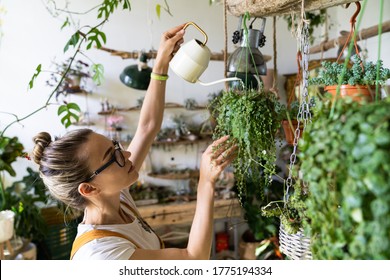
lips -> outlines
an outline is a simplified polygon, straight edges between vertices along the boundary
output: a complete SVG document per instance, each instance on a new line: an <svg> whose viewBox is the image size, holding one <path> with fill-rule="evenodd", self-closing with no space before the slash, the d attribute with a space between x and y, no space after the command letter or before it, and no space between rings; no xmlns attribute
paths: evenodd
<svg viewBox="0 0 390 280"><path fill-rule="evenodd" d="M128 173L131 173L134 169L134 165L132 164L128 171Z"/></svg>

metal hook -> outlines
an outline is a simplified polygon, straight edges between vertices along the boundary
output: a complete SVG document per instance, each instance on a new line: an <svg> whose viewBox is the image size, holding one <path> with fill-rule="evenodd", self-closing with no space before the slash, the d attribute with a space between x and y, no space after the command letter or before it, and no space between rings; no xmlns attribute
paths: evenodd
<svg viewBox="0 0 390 280"><path fill-rule="evenodd" d="M361 9L361 5L360 2L356 1L358 2L354 2L356 5L357 6L356 9L355 13L353 15L350 20L351 24L354 24L356 21L356 19L358 15L359 14ZM346 4L346 8L348 8L349 7L351 3L347 3L349 4Z"/></svg>

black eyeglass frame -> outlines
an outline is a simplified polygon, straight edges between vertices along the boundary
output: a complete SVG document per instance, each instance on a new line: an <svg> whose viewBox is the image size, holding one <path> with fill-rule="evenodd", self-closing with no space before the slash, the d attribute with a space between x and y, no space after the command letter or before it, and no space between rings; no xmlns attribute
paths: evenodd
<svg viewBox="0 0 390 280"><path fill-rule="evenodd" d="M95 171L93 173L86 181L87 182L89 182L113 163L116 162L120 168L125 166L125 158L122 152L123 149L122 148L119 142L115 140L112 140L112 141L114 145L114 152L110 160ZM123 163L122 165L117 159L117 155L119 152L119 157L122 159Z"/></svg>

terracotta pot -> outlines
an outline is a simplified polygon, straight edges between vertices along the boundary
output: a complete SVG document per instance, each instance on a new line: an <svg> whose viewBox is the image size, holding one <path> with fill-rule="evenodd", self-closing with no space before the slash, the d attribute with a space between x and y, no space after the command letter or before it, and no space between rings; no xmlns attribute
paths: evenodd
<svg viewBox="0 0 390 280"><path fill-rule="evenodd" d="M360 102L364 100L369 102L373 101L373 96L371 93L371 89L367 86L362 86L358 85L354 86L348 85L341 85L340 88L340 92L339 96L342 98L349 97L351 97L353 101L355 101ZM333 85L331 86L327 86L323 89L328 92L332 94L334 100L335 97L336 99L337 93L337 85Z"/></svg>
<svg viewBox="0 0 390 280"><path fill-rule="evenodd" d="M284 130L286 141L288 144L293 145L294 141L295 131L297 127L298 123L297 120L291 120L291 123L293 128L291 128L289 120L283 120L282 122L282 126ZM302 136L303 130L301 127L300 132L300 137Z"/></svg>

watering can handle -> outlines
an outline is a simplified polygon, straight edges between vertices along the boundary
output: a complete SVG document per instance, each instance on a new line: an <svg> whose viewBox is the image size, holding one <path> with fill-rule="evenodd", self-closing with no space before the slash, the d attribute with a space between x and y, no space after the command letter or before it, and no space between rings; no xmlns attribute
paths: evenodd
<svg viewBox="0 0 390 280"><path fill-rule="evenodd" d="M193 22L188 22L184 25L183 29L185 30L189 25L192 25L197 29L203 34L205 38L204 39L204 43L203 41L202 45L205 46L208 40L208 36L207 35L198 25Z"/></svg>

